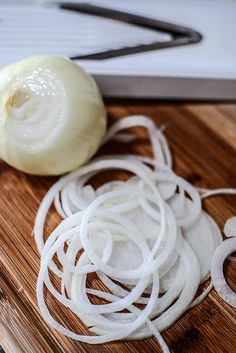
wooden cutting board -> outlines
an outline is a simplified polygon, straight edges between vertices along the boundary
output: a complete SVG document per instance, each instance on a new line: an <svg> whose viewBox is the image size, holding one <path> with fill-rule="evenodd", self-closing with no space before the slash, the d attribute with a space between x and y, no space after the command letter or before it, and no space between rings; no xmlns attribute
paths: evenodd
<svg viewBox="0 0 236 353"><path fill-rule="evenodd" d="M137 353L160 352L158 345L152 338L141 341L119 342L93 346L70 340L49 327L40 316L37 305L35 291L37 275L39 268L39 257L32 233L35 215L41 200L48 188L58 179L29 176L17 171L0 161L0 258L1 262L0 305L1 324L0 343L6 353L44 353L107 352ZM109 123L129 114L145 114L153 118L157 125L170 123L166 132L174 157L176 172L195 185L208 188L225 187L236 187L236 104L194 104L142 102L114 102L108 101ZM236 311L220 299L214 289L206 300L183 316L177 323L163 334L172 352L201 353L236 353ZM227 218L236 214L236 196L214 197L204 202L205 207L218 223L221 228ZM151 151L143 129L134 129L141 140L127 147L114 142L105 148L106 152L117 153L127 151L150 155ZM85 332L80 322L73 318L71 314L63 310L47 293L47 301L56 318L60 318L61 322L77 332ZM236 263L227 261L225 268L229 284L236 290ZM60 220L53 209L47 223L47 234ZM117 172L117 177L123 178L124 174Z"/></svg>

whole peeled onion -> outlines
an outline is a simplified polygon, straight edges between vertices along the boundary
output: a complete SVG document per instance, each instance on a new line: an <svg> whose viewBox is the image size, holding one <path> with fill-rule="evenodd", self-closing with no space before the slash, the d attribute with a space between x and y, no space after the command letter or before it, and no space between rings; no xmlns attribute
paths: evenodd
<svg viewBox="0 0 236 353"><path fill-rule="evenodd" d="M57 175L70 171L86 162L98 149L106 130L106 113L102 99L94 80L81 68L71 61L62 57L52 56L37 56L10 65L0 70L0 157L12 166L27 173L39 175Z"/></svg>

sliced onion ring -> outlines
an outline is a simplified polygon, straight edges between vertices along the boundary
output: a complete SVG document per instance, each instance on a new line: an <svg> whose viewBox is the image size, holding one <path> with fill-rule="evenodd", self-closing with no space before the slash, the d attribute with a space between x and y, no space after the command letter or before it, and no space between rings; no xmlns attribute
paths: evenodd
<svg viewBox="0 0 236 353"><path fill-rule="evenodd" d="M236 293L230 288L225 279L223 271L223 265L225 260L232 252L236 251L236 237L227 239L220 244L218 246L214 254L212 259L211 270L211 277L215 288L220 297L226 302L235 308L236 308Z"/></svg>

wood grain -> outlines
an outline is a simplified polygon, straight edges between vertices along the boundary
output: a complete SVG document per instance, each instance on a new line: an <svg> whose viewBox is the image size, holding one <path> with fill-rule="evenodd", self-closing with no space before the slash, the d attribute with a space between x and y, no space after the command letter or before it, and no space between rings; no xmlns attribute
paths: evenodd
<svg viewBox="0 0 236 353"><path fill-rule="evenodd" d="M0 294L0 344L7 353L63 353L83 353L108 352L137 353L160 352L158 345L152 338L143 341L121 342L93 346L74 341L63 336L48 326L40 317L36 301L35 289L39 263L39 257L32 233L32 229L36 212L42 198L50 186L55 182L56 178L44 178L31 176L18 172L1 161L0 166L0 259L1 263ZM152 117L157 125L169 123L166 133L174 156L175 168L176 172L197 186L210 188L221 187L236 187L236 104L197 104L115 101L106 101L109 117L109 124L129 114L144 114ZM195 353L236 353L236 311L226 304L212 291L206 300L197 307L188 312L172 327L163 334L172 352ZM236 198L231 196L210 198L203 205L216 220L221 228L228 217L236 214ZM135 152L150 155L151 151L144 130L138 128L134 130L141 139L128 147L114 142L103 149L106 153ZM72 314L65 311L46 293L47 301L55 317L70 328L86 334L86 330ZM236 290L235 280L236 264L227 262L225 268L229 284ZM52 209L47 224L47 235L60 220ZM118 171L114 177L123 178L126 174ZM94 183L101 183L104 177L100 176Z"/></svg>

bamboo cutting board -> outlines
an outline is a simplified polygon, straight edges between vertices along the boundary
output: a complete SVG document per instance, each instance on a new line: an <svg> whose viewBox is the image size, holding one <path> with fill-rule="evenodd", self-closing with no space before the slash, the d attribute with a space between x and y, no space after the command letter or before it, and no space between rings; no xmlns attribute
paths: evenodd
<svg viewBox="0 0 236 353"><path fill-rule="evenodd" d="M32 233L35 214L42 198L50 186L55 182L57 178L46 178L30 176L18 172L1 161L0 166L0 258L1 262L0 293L0 344L7 353L83 353L108 352L137 353L160 352L158 345L152 338L141 341L119 342L93 346L68 339L49 327L41 318L37 307L35 291L37 275L39 268L39 257ZM221 187L236 187L236 105L212 104L153 103L121 102L109 102L107 104L109 115L109 123L129 114L145 114L151 116L157 124L170 123L166 132L174 157L176 172L197 186L210 188ZM236 353L236 311L221 300L213 289L206 300L183 316L177 323L163 334L172 352L185 353ZM227 218L236 214L236 196L214 197L204 202L205 208L215 219L221 228ZM126 147L115 142L104 148L106 153L139 152L150 156L151 151L143 129L134 129L141 139L136 143ZM80 322L62 308L46 293L47 301L55 317L70 328L82 333L86 332ZM225 268L229 284L236 291L236 263L226 261ZM47 225L47 235L60 219L52 209ZM125 174L117 172L116 177L122 178ZM97 180L98 185L103 180Z"/></svg>

